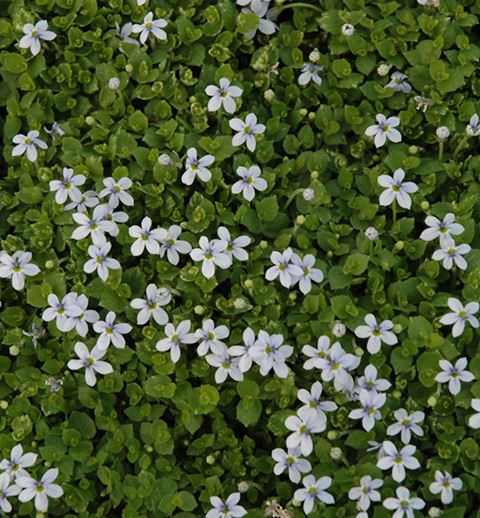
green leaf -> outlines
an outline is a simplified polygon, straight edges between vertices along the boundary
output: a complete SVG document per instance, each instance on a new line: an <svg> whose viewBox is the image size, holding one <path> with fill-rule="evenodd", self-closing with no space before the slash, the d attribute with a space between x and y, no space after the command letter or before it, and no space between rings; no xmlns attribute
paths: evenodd
<svg viewBox="0 0 480 518"><path fill-rule="evenodd" d="M369 261L369 256L358 252L355 252L348 256L342 270L344 274L360 275L365 272L368 267Z"/></svg>
<svg viewBox="0 0 480 518"><path fill-rule="evenodd" d="M74 410L70 415L68 422L69 427L78 431L81 432L82 436L87 439L91 439L95 436L96 432L96 428L95 423L87 414Z"/></svg>
<svg viewBox="0 0 480 518"><path fill-rule="evenodd" d="M2 64L5 71L17 74L24 72L27 68L27 63L24 57L18 53L14 53L2 52Z"/></svg>
<svg viewBox="0 0 480 518"><path fill-rule="evenodd" d="M256 207L258 216L260 220L267 221L271 221L275 219L278 213L279 208L277 199L277 195L273 195L256 202Z"/></svg>
<svg viewBox="0 0 480 518"><path fill-rule="evenodd" d="M245 399L241 399L236 408L236 414L237 418L243 425L247 427L256 424L261 414L262 410L262 406L261 402L257 399L249 400Z"/></svg>
<svg viewBox="0 0 480 518"><path fill-rule="evenodd" d="M258 28L259 20L258 16L253 13L242 13L238 15L236 24L238 32L244 34L253 31Z"/></svg>

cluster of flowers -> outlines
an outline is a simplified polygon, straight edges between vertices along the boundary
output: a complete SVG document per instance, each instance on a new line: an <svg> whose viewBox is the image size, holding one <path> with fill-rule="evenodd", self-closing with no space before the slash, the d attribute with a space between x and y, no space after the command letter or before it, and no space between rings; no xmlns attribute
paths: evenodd
<svg viewBox="0 0 480 518"><path fill-rule="evenodd" d="M60 498L63 494L63 489L57 484L53 483L57 477L59 472L57 468L48 469L39 480L34 479L25 469L34 465L37 459L37 454L31 453L23 453L23 447L19 444L11 448L10 459L3 459L0 463L0 469L2 472L0 475L0 507L4 513L8 513L12 511L12 506L8 499L13 496L18 496L19 502L27 502L33 499L36 510L40 512L46 512L48 508L48 498Z"/></svg>
<svg viewBox="0 0 480 518"><path fill-rule="evenodd" d="M323 272L319 268L314 268L315 264L315 257L311 254L307 254L302 258L297 254L293 252L291 248L288 248L282 253L275 251L271 253L270 259L274 266L269 267L265 274L266 279L270 281L278 277L282 286L289 288L294 286L298 283L300 291L304 294L310 293L312 286L312 281L318 283L322 282L324 278Z"/></svg>
<svg viewBox="0 0 480 518"><path fill-rule="evenodd" d="M301 351L310 358L304 363L304 369L320 368L322 381L333 381L334 390L346 392L352 400L359 400L362 408L351 411L349 415L350 419L362 419L362 427L369 432L381 415L379 410L386 401L386 395L382 393L390 388L391 384L386 380L377 378L377 369L371 364L366 367L363 375L354 382L350 372L359 366L360 358L345 352L338 342L331 345L328 336L321 336L316 348L306 344ZM312 435L325 431L327 423L326 411L335 411L338 407L333 401L321 401L323 386L318 380L312 386L310 391L299 389L298 399L303 403L294 416L289 416L285 421L286 428L293 432L286 439L287 451L277 448L272 451L272 456L275 461L274 472L277 476L287 470L289 478L293 483L299 483L303 475L312 472L311 462L301 456L309 456L313 450ZM382 443L374 443L374 449L378 449L377 468L391 471L392 479L400 484L406 477L406 469L418 469L420 464L414 455L416 447L409 443L413 434L423 437L423 431L419 424L425 419L425 414L419 411L409 412L402 407L394 412L395 422L387 427L387 436L399 435L404 447L399 448L391 441L387 440ZM309 514L313 509L316 500L329 504L335 503L332 495L326 491L332 483L332 477L324 476L317 479L311 474L303 478L303 487L295 492L294 499L303 503L304 514ZM367 475L360 479L360 485L350 489L349 498L357 501L358 518L364 518L372 502L381 502L381 496L378 490L384 482ZM368 348L377 353L381 342L396 343L396 336L389 331L392 322L384 321L379 326L372 314L364 318L368 326L359 326L354 330L358 337L369 338ZM421 498L411 497L408 489L400 485L396 490L397 498L386 498L382 503L387 509L395 510L397 516L413 516L414 509L422 509L426 504ZM453 490L460 490L463 482L447 472L435 471L435 481L428 486L432 494L441 494L442 503L447 504L453 501ZM460 386L458 379L470 382L474 376L463 370L467 363L462 358L455 367L439 362L444 371L436 377L439 382L450 382L455 394ZM470 418L471 424L480 424L480 413ZM334 455L341 456L341 450Z"/></svg>

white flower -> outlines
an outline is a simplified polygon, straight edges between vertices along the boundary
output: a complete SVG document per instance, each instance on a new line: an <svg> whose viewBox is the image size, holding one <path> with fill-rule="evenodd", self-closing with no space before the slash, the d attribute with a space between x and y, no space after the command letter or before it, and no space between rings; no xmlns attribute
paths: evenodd
<svg viewBox="0 0 480 518"><path fill-rule="evenodd" d="M352 24L346 23L342 25L341 31L344 36L349 37L353 35L355 31L355 27Z"/></svg>
<svg viewBox="0 0 480 518"><path fill-rule="evenodd" d="M453 490L460 490L463 484L461 479L457 477L453 478L446 470L443 474L441 471L437 470L435 473L435 482L431 483L429 487L431 493L436 494L441 493L441 500L443 504L450 504L453 500Z"/></svg>
<svg viewBox="0 0 480 518"><path fill-rule="evenodd" d="M418 186L413 182L403 182L405 175L404 169L398 168L400 169L395 170L392 177L388 175L380 175L377 180L380 186L384 187L385 189L381 194L379 200L380 205L385 206L391 205L394 200L396 200L400 206L407 209L411 209L411 199L409 194L418 191Z"/></svg>
<svg viewBox="0 0 480 518"><path fill-rule="evenodd" d="M294 494L294 499L299 502L303 502L303 510L305 514L309 514L313 509L316 499L326 504L333 504L334 500L333 496L324 490L331 486L332 481L331 477L325 476L320 477L317 481L313 475L309 475L303 479L304 488L297 489Z"/></svg>
<svg viewBox="0 0 480 518"><path fill-rule="evenodd" d="M160 246L159 242L164 238L165 234L161 229L155 229L151 230L152 222L151 218L147 217L143 217L141 224L141 227L134 225L129 228L129 235L136 239L131 246L131 252L133 256L140 256L144 251L145 247L150 254L160 254Z"/></svg>
<svg viewBox="0 0 480 518"><path fill-rule="evenodd" d="M244 378L243 374L239 367L239 362L240 360L229 355L225 349L219 354L206 354L206 360L208 364L217 368L215 375L215 379L216 383L223 383L229 375L234 381L242 381Z"/></svg>
<svg viewBox="0 0 480 518"><path fill-rule="evenodd" d="M10 459L3 459L0 463L0 469L5 471L1 475L6 474L10 481L20 476L28 476L28 472L24 468L30 467L34 465L37 459L37 454L33 453L23 453L23 449L21 444L18 444L12 448L10 454Z"/></svg>
<svg viewBox="0 0 480 518"><path fill-rule="evenodd" d="M479 320L473 315L478 312L480 308L479 303L473 302L467 303L464 307L458 299L449 296L447 303L452 312L446 314L440 319L440 323L447 325L453 325L452 332L452 336L455 337L459 336L463 333L466 322L468 323L474 328L479 328Z"/></svg>
<svg viewBox="0 0 480 518"><path fill-rule="evenodd" d="M107 242L99 246L93 245L88 246L88 255L92 258L84 263L84 271L87 273L91 273L97 271L99 277L105 282L109 275L109 269L120 269L121 265L118 261L107 256L111 248L111 244Z"/></svg>
<svg viewBox="0 0 480 518"><path fill-rule="evenodd" d="M250 202L255 196L255 190L262 191L266 190L268 186L266 181L260 177L261 171L257 164L248 168L241 166L237 168L236 172L242 179L234 183L231 188L233 194L237 194L241 193L246 200Z"/></svg>
<svg viewBox="0 0 480 518"><path fill-rule="evenodd" d="M322 71L324 67L310 63L305 63L301 69L301 73L298 78L298 84L303 86L308 84L312 80L318 85L322 85L322 80L318 73Z"/></svg>
<svg viewBox="0 0 480 518"><path fill-rule="evenodd" d="M380 351L382 342L391 345L397 344L398 340L394 333L390 331L393 327L393 322L389 320L385 320L378 324L374 314L367 314L364 319L364 320L367 325L361 325L356 327L354 331L355 335L360 338L368 338L367 349L371 355Z"/></svg>
<svg viewBox="0 0 480 518"><path fill-rule="evenodd" d="M65 131L61 128L58 122L54 121L51 129L48 129L45 125L44 128L45 132L50 135L54 141L57 137L65 135Z"/></svg>
<svg viewBox="0 0 480 518"><path fill-rule="evenodd" d="M396 92L410 93L412 89L410 84L405 80L409 77L407 75L397 71L391 74L391 79L388 84L383 87L386 88L392 88Z"/></svg>
<svg viewBox="0 0 480 518"><path fill-rule="evenodd" d="M192 249L191 245L187 241L178 239L182 231L180 225L172 225L167 229L160 229L161 236L159 240L160 244L159 256L163 258L166 253L169 262L174 265L177 265L179 261L179 254L189 254Z"/></svg>
<svg viewBox="0 0 480 518"><path fill-rule="evenodd" d="M2 473L0 476L0 508L4 513L8 513L12 511L12 506L8 500L9 497L18 495L22 489L18 485L14 484L10 485L11 480L7 473Z"/></svg>
<svg viewBox="0 0 480 518"><path fill-rule="evenodd" d="M85 380L88 386L94 386L96 383L96 373L104 375L114 372L110 363L100 360L106 353L107 349L102 349L95 345L91 352L90 352L85 344L81 342L77 342L74 347L75 352L79 359L77 360L70 360L67 365L70 370L78 370L85 367Z"/></svg>
<svg viewBox="0 0 480 518"><path fill-rule="evenodd" d="M439 237L440 242L450 239L452 235L458 235L464 232L464 227L460 224L454 222L455 218L454 213L447 213L441 222L438 218L430 215L426 217L425 222L430 227L426 229L421 233L420 238L425 241L431 241Z"/></svg>
<svg viewBox="0 0 480 518"><path fill-rule="evenodd" d="M228 255L232 262L233 257L240 261L244 261L248 260L248 252L243 249L251 243L251 238L247 236L240 236L234 239L231 238L229 230L225 227L221 226L217 228L217 234L219 238L222 242L226 243L226 247L224 253Z"/></svg>
<svg viewBox="0 0 480 518"><path fill-rule="evenodd" d="M243 93L242 89L236 86L231 86L230 82L226 77L222 77L219 82L219 86L212 85L206 86L205 93L212 98L208 101L208 110L212 112L217 111L222 105L227 113L233 113L236 109L236 105L234 97L240 97Z"/></svg>
<svg viewBox="0 0 480 518"><path fill-rule="evenodd" d="M377 461L377 467L383 470L387 470L392 469L392 478L397 482L402 482L406 476L405 468L410 469L418 469L420 465L419 461L413 456L416 450L415 445L406 445L399 451L395 445L390 441L384 441L383 444L384 455Z"/></svg>
<svg viewBox="0 0 480 518"><path fill-rule="evenodd" d="M349 499L358 501L359 508L364 511L368 510L371 502L377 502L381 501L381 496L377 489L383 486L383 481L380 479L373 479L369 474L360 478L360 486L356 487L350 489L348 495Z"/></svg>
<svg viewBox="0 0 480 518"><path fill-rule="evenodd" d="M160 40L167 40L167 35L163 28L167 26L167 21L163 19L159 19L153 20L153 13L149 11L145 16L142 24L134 24L132 27L132 33L141 33L139 38L141 43L144 45L148 37L151 34L156 38Z"/></svg>
<svg viewBox="0 0 480 518"><path fill-rule="evenodd" d="M425 508L425 502L420 498L410 497L410 490L402 486L396 489L397 498L390 497L385 499L383 502L384 507L390 510L396 510L392 517L397 518L402 518L405 514L407 518L413 518L414 514L414 510L419 510Z"/></svg>
<svg viewBox="0 0 480 518"><path fill-rule="evenodd" d="M97 311L88 309L88 298L83 294L78 295L77 293L72 292L63 297L66 304L65 311L68 317L68 327L72 326L80 336L85 337L88 332L88 323L94 323L98 321L100 317Z"/></svg>
<svg viewBox="0 0 480 518"><path fill-rule="evenodd" d="M285 427L293 433L288 436L286 442L287 448L300 448L301 453L307 457L313 450L313 443L311 435L322 432L326 429L326 421L317 415L307 414L303 411L299 410L296 415L292 415L286 418L285 423Z"/></svg>
<svg viewBox="0 0 480 518"><path fill-rule="evenodd" d="M132 326L125 323L115 323L116 315L114 311L109 311L106 316L105 321L100 320L94 323L93 327L96 333L100 334L95 345L100 350L106 350L111 343L118 348L125 348L125 340L122 334L127 334L132 330Z"/></svg>
<svg viewBox="0 0 480 518"><path fill-rule="evenodd" d="M215 326L213 319L208 319L202 322L202 328L195 331L195 335L200 342L197 348L197 354L200 356L204 356L210 351L218 355L226 352L227 348L225 344L222 340L228 337L230 332L226 325Z"/></svg>
<svg viewBox="0 0 480 518"><path fill-rule="evenodd" d="M40 269L34 264L30 263L32 256L31 252L17 251L11 256L2 250L0 253L0 278L7 278L11 279L12 285L13 288L18 291L23 289L25 284L25 276L34 276L40 273Z"/></svg>
<svg viewBox="0 0 480 518"><path fill-rule="evenodd" d="M132 308L140 310L137 316L137 325L145 325L152 316L156 323L160 325L165 325L168 321L169 317L162 307L170 303L172 296L167 288L157 288L156 284L150 283L146 289L146 300L138 298L133 299L130 304Z"/></svg>
<svg viewBox="0 0 480 518"><path fill-rule="evenodd" d="M317 348L312 347L311 345L307 344L302 347L302 353L310 358L309 360L305 361L303 365L303 369L310 370L314 368L321 369L324 364L320 361L329 358L330 343L330 339L326 336L322 336L318 338L317 344Z"/></svg>
<svg viewBox="0 0 480 518"><path fill-rule="evenodd" d="M455 264L460 270L465 270L468 265L467 261L462 256L469 253L471 249L470 245L466 244L455 245L454 240L450 238L446 238L440 242L441 248L433 253L432 259L439 261L443 261L442 264L445 269L450 270Z"/></svg>
<svg viewBox="0 0 480 518"><path fill-rule="evenodd" d="M100 199L108 196L108 203L111 208L116 208L121 203L128 206L134 206L134 199L127 191L132 185L132 181L127 177L123 177L117 181L113 178L110 177L103 180L105 187L99 194Z"/></svg>
<svg viewBox="0 0 480 518"><path fill-rule="evenodd" d="M48 41L55 39L57 35L53 32L48 30L48 22L45 20L40 20L34 25L30 23L25 24L22 29L24 34L19 43L19 48L28 48L34 56L40 52L41 48L41 40Z"/></svg>
<svg viewBox="0 0 480 518"><path fill-rule="evenodd" d="M37 159L38 155L36 147L46 150L45 149L49 148L45 142L38 138L39 132L35 130L27 132L27 135L19 134L13 137L12 142L17 145L12 149L12 156L20 156L26 152L27 157L29 161L33 162Z"/></svg>
<svg viewBox="0 0 480 518"><path fill-rule="evenodd" d="M187 150L187 157L185 165L186 169L181 178L182 183L186 185L191 185L197 176L204 182L209 182L212 176L210 170L206 167L213 164L215 157L211 155L206 155L200 158L197 157L197 150L192 147Z"/></svg>
<svg viewBox="0 0 480 518"><path fill-rule="evenodd" d="M84 193L80 193L80 198L69 203L65 206L64 210L67 211L75 209L77 213L78 212L87 212L88 208L92 208L98 205L99 201L97 197L96 192L92 190L89 190Z"/></svg>
<svg viewBox="0 0 480 518"><path fill-rule="evenodd" d="M115 24L118 35L119 35L123 42L133 44L138 46L141 44L135 39L130 37L130 33L131 35L133 31L133 23L129 22L123 25L121 29L120 28L117 22ZM121 48L122 52L124 51Z"/></svg>
<svg viewBox="0 0 480 518"><path fill-rule="evenodd" d="M449 392L453 395L457 395L461 389L461 382L472 382L475 378L473 374L465 369L467 366L467 359L463 357L457 360L454 367L449 361L443 359L439 361L439 365L442 371L436 375L435 380L440 383L448 383Z"/></svg>
<svg viewBox="0 0 480 518"><path fill-rule="evenodd" d="M295 277L302 277L304 273L303 269L299 266L289 262L292 258L293 254L293 250L289 247L282 253L275 251L271 253L270 258L274 266L268 268L265 274L265 278L270 281L279 277L282 286L289 288L294 282Z"/></svg>
<svg viewBox="0 0 480 518"><path fill-rule="evenodd" d="M209 241L206 236L201 236L199 240L199 248L193 249L190 253L191 258L195 261L202 261L202 265L201 270L203 275L208 279L214 276L215 272L215 267L218 266L223 269L229 268L231 264L231 260L229 256L225 251L227 244L226 242L216 239Z"/></svg>
<svg viewBox="0 0 480 518"><path fill-rule="evenodd" d="M50 191L55 192L55 200L57 204L64 204L68 197L71 201L78 202L81 200L81 192L77 187L84 184L86 180L85 176L80 174L74 176L73 169L63 167L63 180L54 180L49 182Z"/></svg>
<svg viewBox="0 0 480 518"><path fill-rule="evenodd" d="M439 140L442 141L446 140L450 136L450 132L447 126L441 126L436 129L436 135Z"/></svg>
<svg viewBox="0 0 480 518"><path fill-rule="evenodd" d="M275 15L274 9L269 9L269 0L251 0L250 4L250 8L245 8L240 11L243 13L255 13L259 19L258 30L264 34L269 35L274 33L277 27L275 23L272 20ZM244 34L245 39L250 39L255 36L257 29L255 29Z"/></svg>
<svg viewBox="0 0 480 518"><path fill-rule="evenodd" d="M388 138L392 142L397 143L401 141L402 139L400 132L396 128L400 123L399 117L389 117L388 119L382 114L377 114L376 116L377 124L369 126L365 131L365 135L370 136L374 136L374 142L376 147L378 148L383 146Z"/></svg>
<svg viewBox="0 0 480 518"><path fill-rule="evenodd" d="M386 395L382 393L378 393L373 391L360 390L359 398L362 408L352 410L349 414L350 419L362 419L362 426L366 431L370 431L375 425L375 421L381 418L381 414L379 410L385 403L386 399Z"/></svg>
<svg viewBox="0 0 480 518"><path fill-rule="evenodd" d="M327 357L318 360L318 366L322 371L321 378L325 381L334 381L334 386L337 391L348 390L353 390L353 377L347 372L354 369L360 364L360 358L345 352L339 343L335 342L328 351Z"/></svg>
<svg viewBox="0 0 480 518"><path fill-rule="evenodd" d="M249 112L244 121L238 118L231 119L229 122L230 127L238 133L232 137L232 146L239 146L246 143L248 149L253 152L256 147L256 142L255 135L264 133L266 129L265 125L261 124L257 124L257 118L255 114Z"/></svg>
<svg viewBox="0 0 480 518"><path fill-rule="evenodd" d="M393 65L386 64L382 64L377 67L377 72L381 77L386 76L389 72L392 66Z"/></svg>
<svg viewBox="0 0 480 518"><path fill-rule="evenodd" d="M302 275L294 275L292 279L292 287L298 282L300 291L305 295L311 291L312 285L312 281L319 283L323 281L324 275L320 269L314 268L315 264L315 257L311 254L307 254L302 258L294 252L291 257L293 265L298 266L302 271Z"/></svg>
<svg viewBox="0 0 480 518"><path fill-rule="evenodd" d="M332 333L335 337L340 338L346 334L346 326L340 321L335 321L333 326L332 327Z"/></svg>
<svg viewBox="0 0 480 518"><path fill-rule="evenodd" d="M388 380L384 379L377 379L377 368L373 365L369 364L364 370L364 376L361 376L358 380L358 386L359 390L379 392L388 390L391 386L391 384Z"/></svg>
<svg viewBox="0 0 480 518"><path fill-rule="evenodd" d="M116 226L114 222L106 219L105 209L101 206L94 207L93 215L90 217L88 213L80 212L75 213L71 216L79 226L75 229L71 235L71 238L75 240L80 240L90 236L94 245L102 245L106 243L105 231L109 233L114 232Z"/></svg>
<svg viewBox="0 0 480 518"><path fill-rule="evenodd" d="M401 439L404 444L410 443L411 437L411 432L419 436L423 436L423 431L417 423L422 423L426 415L422 412L416 411L409 415L405 409L401 408L394 412L394 417L398 421L387 428L387 435L392 436L401 433Z"/></svg>
<svg viewBox="0 0 480 518"><path fill-rule="evenodd" d="M239 518L247 514L247 511L241 506L237 504L240 500L240 492L230 494L224 503L219 497L214 496L210 498L210 502L213 507L206 515L205 518Z"/></svg>
<svg viewBox="0 0 480 518"><path fill-rule="evenodd" d="M301 478L301 473L309 473L312 468L309 461L300 457L301 453L299 448L289 448L287 452L280 448L275 448L272 452L272 458L277 462L275 465L273 470L275 475L279 475L288 469L289 480L295 483L299 483Z"/></svg>
<svg viewBox="0 0 480 518"><path fill-rule="evenodd" d="M470 427L476 429L480 428L480 399L473 398L470 403L472 408L478 412L474 414L469 417L468 423Z"/></svg>
<svg viewBox="0 0 480 518"><path fill-rule="evenodd" d="M51 321L55 319L56 326L60 331L65 332L72 330L75 326L75 321L72 317L79 317L83 310L70 298L66 296L61 300L53 293L48 296L48 303L50 307L44 310L42 315L42 319L47 322Z"/></svg>
<svg viewBox="0 0 480 518"><path fill-rule="evenodd" d="M260 367L260 374L264 376L273 368L276 375L281 378L286 378L288 374L288 368L285 362L293 353L293 346L283 344L283 336L280 334L274 334L270 335L261 329L255 343L250 350L250 355Z"/></svg>
<svg viewBox="0 0 480 518"><path fill-rule="evenodd" d="M114 212L114 209L108 204L102 204L97 207L100 213L100 217L104 220L112 223L112 227L107 231L113 238L119 235L120 230L117 223L125 223L128 219L128 215L124 212L120 211Z"/></svg>
<svg viewBox="0 0 480 518"><path fill-rule="evenodd" d="M196 335L190 332L191 324L190 320L184 320L175 327L171 322L166 325L164 330L166 337L156 343L156 349L161 352L170 351L171 359L174 364L180 359L180 344L191 344L197 342L198 339Z"/></svg>
<svg viewBox="0 0 480 518"><path fill-rule="evenodd" d="M337 406L334 402L328 401L319 401L322 393L322 384L317 380L312 386L310 392L305 389L300 389L297 394L298 399L305 404L300 409L304 415L310 415L322 419L326 421L327 417L325 411L329 412L337 410Z"/></svg>
<svg viewBox="0 0 480 518"><path fill-rule="evenodd" d="M20 502L27 502L34 499L35 507L38 512L46 512L48 508L48 497L53 498L60 498L64 493L62 487L52 482L57 478L59 472L57 468L53 468L46 471L39 482L30 476L20 477L16 478L16 484L23 489L19 495L18 498Z"/></svg>
<svg viewBox="0 0 480 518"><path fill-rule="evenodd" d="M254 344L256 340L254 332L251 328L247 327L244 331L242 336L243 340L243 345L235 345L228 348L228 353L232 356L240 356L239 368L243 372L247 372L251 368L252 362L252 357L250 351Z"/></svg>
<svg viewBox="0 0 480 518"><path fill-rule="evenodd" d="M373 227L368 227L365 231L364 233L368 240L374 241L378 239L379 235L378 231Z"/></svg>
<svg viewBox="0 0 480 518"><path fill-rule="evenodd" d="M469 123L466 128L466 132L468 136L480 136L480 128L479 117L477 113L476 113L471 116Z"/></svg>

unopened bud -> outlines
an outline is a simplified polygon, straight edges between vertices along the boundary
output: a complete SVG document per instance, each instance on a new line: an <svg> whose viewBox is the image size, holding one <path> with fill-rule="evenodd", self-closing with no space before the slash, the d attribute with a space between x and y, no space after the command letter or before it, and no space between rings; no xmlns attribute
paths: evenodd
<svg viewBox="0 0 480 518"><path fill-rule="evenodd" d="M264 97L268 102L272 102L275 97L275 92L271 89L269 89L264 92Z"/></svg>
<svg viewBox="0 0 480 518"><path fill-rule="evenodd" d="M447 126L441 126L436 129L436 135L439 140L442 141L446 140L450 136L450 132Z"/></svg>
<svg viewBox="0 0 480 518"><path fill-rule="evenodd" d="M341 449L337 447L333 447L330 451L330 457L335 460L339 460L342 456L343 454Z"/></svg>
<svg viewBox="0 0 480 518"><path fill-rule="evenodd" d="M335 337L339 338L345 335L346 331L346 326L341 322L340 321L336 321L333 326L332 329L332 333Z"/></svg>
<svg viewBox="0 0 480 518"><path fill-rule="evenodd" d="M355 30L354 26L351 24L347 23L343 25L341 29L343 35L347 37L348 37L352 36Z"/></svg>
<svg viewBox="0 0 480 518"><path fill-rule="evenodd" d="M309 61L312 61L310 62L315 63L319 61L321 56L319 51L316 47L309 55Z"/></svg>
<svg viewBox="0 0 480 518"><path fill-rule="evenodd" d="M108 85L109 89L113 90L117 90L120 86L120 80L118 77L114 77L109 79Z"/></svg>
<svg viewBox="0 0 480 518"><path fill-rule="evenodd" d="M305 216L301 215L298 215L296 218L296 224L299 225L303 225L305 222Z"/></svg>
<svg viewBox="0 0 480 518"><path fill-rule="evenodd" d="M377 73L381 76L386 76L389 72L391 68L391 65L383 64L381 64L377 69Z"/></svg>
<svg viewBox="0 0 480 518"><path fill-rule="evenodd" d="M240 493L244 493L247 492L250 486L250 484L246 481L240 481L237 485L237 489Z"/></svg>
<svg viewBox="0 0 480 518"><path fill-rule="evenodd" d="M315 195L315 193L313 189L311 188L306 188L302 190L302 195L305 201L311 201L314 199Z"/></svg>
<svg viewBox="0 0 480 518"><path fill-rule="evenodd" d="M14 346L10 346L9 351L10 355L15 356L17 356L18 355L20 351L18 346L12 345Z"/></svg>
<svg viewBox="0 0 480 518"><path fill-rule="evenodd" d="M194 310L195 314L200 315L204 314L205 312L205 307L201 305L196 305L194 308Z"/></svg>
<svg viewBox="0 0 480 518"><path fill-rule="evenodd" d="M378 239L379 235L378 231L373 227L369 227L364 231L365 235L369 240L374 241Z"/></svg>

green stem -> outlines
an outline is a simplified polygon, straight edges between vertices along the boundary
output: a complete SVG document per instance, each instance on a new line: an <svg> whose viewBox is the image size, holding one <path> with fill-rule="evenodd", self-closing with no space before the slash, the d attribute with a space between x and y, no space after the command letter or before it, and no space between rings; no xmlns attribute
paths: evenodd
<svg viewBox="0 0 480 518"><path fill-rule="evenodd" d="M444 141L442 140L440 141L439 141L438 158L439 162L440 161L443 159L443 155Z"/></svg>
<svg viewBox="0 0 480 518"><path fill-rule="evenodd" d="M285 6L280 6L277 10L278 14L279 14L284 10L288 8L291 8L302 7L311 9L323 14L323 12L320 7L315 6L307 3L301 2L294 2L296 3L289 4L283 5Z"/></svg>
<svg viewBox="0 0 480 518"><path fill-rule="evenodd" d="M393 224L397 223L396 222L396 214L397 210L396 203L396 199L394 199L392 204L393 218Z"/></svg>
<svg viewBox="0 0 480 518"><path fill-rule="evenodd" d="M459 143L456 148L453 154L454 159L462 148L463 148L469 137L468 134L466 134Z"/></svg>
<svg viewBox="0 0 480 518"><path fill-rule="evenodd" d="M370 240L370 248L369 253L370 251L370 257L373 257L374 253L374 241L372 240Z"/></svg>
<svg viewBox="0 0 480 518"><path fill-rule="evenodd" d="M285 205L285 210L290 205L293 200L298 194L302 193L304 189L303 188L299 188L294 191L293 192L289 197Z"/></svg>

